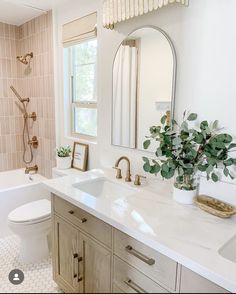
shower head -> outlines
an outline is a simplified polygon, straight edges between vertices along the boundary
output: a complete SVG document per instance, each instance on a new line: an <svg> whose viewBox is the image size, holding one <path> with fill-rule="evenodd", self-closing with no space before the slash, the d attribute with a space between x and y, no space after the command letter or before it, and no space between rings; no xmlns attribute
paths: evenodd
<svg viewBox="0 0 236 294"><path fill-rule="evenodd" d="M30 102L30 99L29 98L23 99L15 89L13 86L10 86L11 89L15 95L19 100L21 103L28 102Z"/></svg>
<svg viewBox="0 0 236 294"><path fill-rule="evenodd" d="M22 63L26 65L29 64L30 61L33 57L33 52L29 53L25 54L27 55L21 56L17 56L17 59Z"/></svg>

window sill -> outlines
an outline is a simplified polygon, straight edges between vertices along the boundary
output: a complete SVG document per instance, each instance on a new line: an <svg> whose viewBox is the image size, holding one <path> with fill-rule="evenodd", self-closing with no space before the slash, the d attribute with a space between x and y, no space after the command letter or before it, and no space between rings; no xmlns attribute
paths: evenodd
<svg viewBox="0 0 236 294"><path fill-rule="evenodd" d="M79 141L82 143L86 144L90 144L97 145L97 137L94 138L90 137L92 138L87 138L80 136L66 136L65 139L67 140L76 141L74 142Z"/></svg>

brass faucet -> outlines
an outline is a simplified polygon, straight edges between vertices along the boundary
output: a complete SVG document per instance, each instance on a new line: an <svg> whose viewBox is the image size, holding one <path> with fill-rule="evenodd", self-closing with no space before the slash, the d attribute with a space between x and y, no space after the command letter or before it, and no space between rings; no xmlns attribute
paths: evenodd
<svg viewBox="0 0 236 294"><path fill-rule="evenodd" d="M31 171L35 171L36 174L38 170L38 166L36 165L32 167L26 167L25 172L25 174L29 174Z"/></svg>
<svg viewBox="0 0 236 294"><path fill-rule="evenodd" d="M135 177L134 185L139 186L141 185L141 179L146 179L146 177L145 176L137 175Z"/></svg>
<svg viewBox="0 0 236 294"><path fill-rule="evenodd" d="M127 182L131 182L131 170L130 172L131 166L130 161L128 157L122 156L123 157L119 158L115 164L114 170L115 169L117 170L117 174L116 178L121 179L122 177L121 173L121 169L119 167L120 162L123 160L125 160L127 163L127 168L125 181Z"/></svg>

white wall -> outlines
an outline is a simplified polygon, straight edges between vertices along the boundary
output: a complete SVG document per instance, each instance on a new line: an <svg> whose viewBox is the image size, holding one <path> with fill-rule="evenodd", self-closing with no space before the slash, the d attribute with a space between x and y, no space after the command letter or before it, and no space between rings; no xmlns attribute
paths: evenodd
<svg viewBox="0 0 236 294"><path fill-rule="evenodd" d="M70 0L66 6L59 8L56 13L57 19L57 36L61 34L60 28L63 23L80 17L97 9L99 17L98 32L99 51L98 56L98 67L99 71L98 78L99 115L98 132L98 141L96 145L90 143L90 168L96 167L100 165L111 166L120 155L128 155L132 161L133 174L137 172L142 173L142 167L141 152L111 146L111 114L112 92L112 64L117 49L122 40L133 30L144 25L152 25L160 27L169 35L176 49L178 66L177 71L176 110L176 117L180 119L184 110L187 109L199 113L201 119L207 119L212 120L219 119L222 125L226 127L226 131L236 134L236 117L235 113L236 107L236 59L235 55L236 49L236 23L235 18L236 0L190 0L190 6L186 8L177 4L163 8L159 11L131 20L117 26L114 31L102 28L102 0ZM62 58L60 47L56 58L57 66L56 71L57 75L56 80L58 87L57 95L58 101L62 101ZM61 116L62 110L59 106L57 124L58 143L70 142L63 135L63 120Z"/></svg>

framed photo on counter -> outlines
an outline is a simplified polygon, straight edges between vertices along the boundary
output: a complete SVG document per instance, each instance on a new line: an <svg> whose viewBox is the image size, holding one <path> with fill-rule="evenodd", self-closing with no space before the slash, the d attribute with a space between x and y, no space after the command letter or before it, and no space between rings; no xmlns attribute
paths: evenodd
<svg viewBox="0 0 236 294"><path fill-rule="evenodd" d="M72 157L72 168L74 168L81 171L87 171L88 159L88 152L89 146L86 144L75 142L74 145Z"/></svg>

